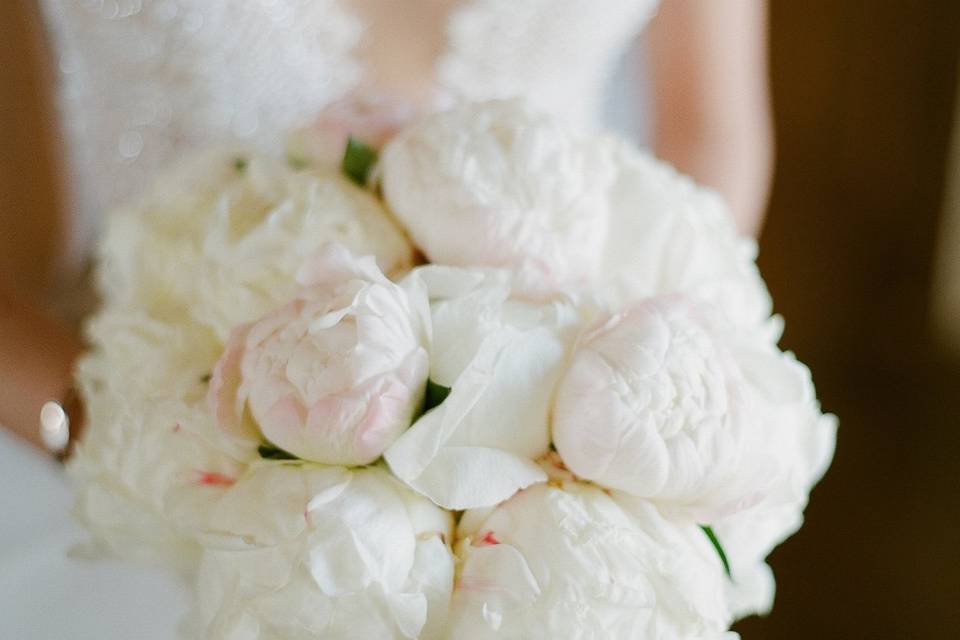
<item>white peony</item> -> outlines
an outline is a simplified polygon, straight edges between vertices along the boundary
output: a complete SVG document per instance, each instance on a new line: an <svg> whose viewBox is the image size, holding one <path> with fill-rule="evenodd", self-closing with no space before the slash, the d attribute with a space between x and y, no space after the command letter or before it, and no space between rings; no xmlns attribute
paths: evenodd
<svg viewBox="0 0 960 640"><path fill-rule="evenodd" d="M809 370L789 353L782 353L767 344L742 348L738 356L741 369L751 391L752 409L763 428L757 433L762 439L761 445L776 462L778 472L773 483L765 492L764 499L751 508L718 520L712 524L728 555L734 580L728 587L731 606L737 617L753 613L768 613L773 604L774 583L772 574L764 559L778 545L800 528L810 491L823 475L832 460L836 439L837 421L835 416L821 413Z"/></svg>
<svg viewBox="0 0 960 640"><path fill-rule="evenodd" d="M727 207L718 194L697 184L668 165L626 143L607 139L616 169L616 178L609 195L611 214L600 283L595 293L613 307L659 295L680 294L709 303L722 310L736 325L752 328L763 326L771 314L772 302L755 263L757 247L754 240L739 235Z"/></svg>
<svg viewBox="0 0 960 640"><path fill-rule="evenodd" d="M430 266L415 270L410 279L423 279L430 293L434 336L431 352L431 377L433 382L452 389L444 402L420 418L384 455L394 474L444 508L463 509L495 505L524 487L546 478L534 460L549 451L549 414L554 390L580 321L575 309L566 303L538 304L510 300L510 282L503 273Z"/></svg>
<svg viewBox="0 0 960 640"><path fill-rule="evenodd" d="M236 328L213 374L209 390L210 404L220 426L244 436L253 429L274 445L300 458L330 464L359 465L371 463L410 425L424 395L428 365L429 313L425 294L414 286L403 288L389 281L378 269L372 257L355 260L345 248L331 244L320 256L304 265L298 279L303 288L295 299L253 323ZM248 408L252 423L244 418Z"/></svg>
<svg viewBox="0 0 960 640"><path fill-rule="evenodd" d="M410 492L379 467L354 470L301 463L264 463L252 469L212 509L203 542L206 546L199 577L199 609L207 640L282 640L378 638L385 639L437 638L447 613L453 578L453 557L447 545L452 531L452 516Z"/></svg>
<svg viewBox="0 0 960 640"><path fill-rule="evenodd" d="M170 566L185 574L194 573L200 550L193 535L211 506L245 469L245 452L234 450L213 425L202 403L191 405L174 398L153 399L123 392L120 388L92 389L81 364L80 378L85 390L88 427L69 464L69 469L78 486L75 514L93 535L90 551L119 556L130 560Z"/></svg>
<svg viewBox="0 0 960 640"><path fill-rule="evenodd" d="M518 272L527 288L538 289L590 282L600 265L608 218L606 192L615 175L605 147L590 144L570 134L552 119L531 114L515 102L490 102L466 105L428 117L404 130L383 149L381 175L385 201L411 234L414 241L432 263L474 267L506 267Z"/></svg>
<svg viewBox="0 0 960 640"><path fill-rule="evenodd" d="M557 638L573 640L643 640L720 639L731 621L724 599L724 572L720 561L703 532L694 525L677 525L665 520L649 503L636 503L626 510L600 488L575 482L556 480L526 489L492 510L468 511L461 521L455 550L460 560L447 637L459 639L550 640Z"/></svg>
<svg viewBox="0 0 960 640"><path fill-rule="evenodd" d="M207 381L222 350L218 337L209 329L188 321L173 323L160 321L139 310L122 310L107 306L85 324L85 335L93 348L82 358L77 374L83 387L92 397L104 392L110 392L135 404L139 399L164 397L181 399L188 403L202 402L207 390Z"/></svg>
<svg viewBox="0 0 960 640"><path fill-rule="evenodd" d="M114 307L142 311L165 321L182 322L186 316L211 328L223 342L235 325L254 320L290 299L297 289L295 276L303 261L329 242L337 242L358 253L376 255L380 268L388 274L403 272L412 262L412 248L375 198L336 173L296 171L278 160L239 152L215 152L191 158L155 184L151 193L133 206L112 214L101 251L100 286L105 299Z"/></svg>
<svg viewBox="0 0 960 640"><path fill-rule="evenodd" d="M209 375L221 347L211 331L188 322L176 324L163 323L142 313L107 309L91 319L86 332L94 348L81 358L76 369L77 383L85 402L87 428L74 456L70 459L70 469L78 482L77 516L93 533L95 546L123 557L171 565L187 573L193 571L198 550L190 534L200 514L242 471L253 452L237 445L216 428L204 403Z"/></svg>
<svg viewBox="0 0 960 640"><path fill-rule="evenodd" d="M580 477L684 511L691 520L708 523L758 502L776 471L775 460L765 447L757 431L766 427L753 414L746 385L729 342L733 332L716 319L715 309L680 297L653 298L610 317L581 338L557 392L553 415L553 440L568 467Z"/></svg>

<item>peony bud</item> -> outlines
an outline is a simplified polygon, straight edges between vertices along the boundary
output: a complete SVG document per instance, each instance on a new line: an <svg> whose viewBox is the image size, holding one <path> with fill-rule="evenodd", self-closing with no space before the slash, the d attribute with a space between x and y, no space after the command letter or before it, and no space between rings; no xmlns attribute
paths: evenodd
<svg viewBox="0 0 960 640"><path fill-rule="evenodd" d="M404 289L385 278L370 257L355 261L344 248L334 245L299 274L303 289L297 298L257 321L236 329L214 371L208 398L220 426L241 434L255 428L267 441L298 457L329 464L362 465L374 461L410 424L421 401L427 377L428 358L426 348L428 325L425 297L413 288ZM253 424L244 418L247 409Z"/></svg>
<svg viewBox="0 0 960 640"><path fill-rule="evenodd" d="M554 290L566 284L588 284L599 270L607 226L606 191L614 177L606 145L593 145L570 134L551 119L532 115L513 102L492 102L466 106L425 119L406 129L384 148L381 165L385 200L431 262L458 266L507 268L518 274L526 290Z"/></svg>
<svg viewBox="0 0 960 640"><path fill-rule="evenodd" d="M690 510L702 523L753 504L763 489L763 473L770 465L755 449L751 416L745 405L742 376L723 340L707 318L710 307L697 306L680 298L651 299L610 318L582 339L559 386L554 408L553 438L558 451L572 472L604 486Z"/></svg>
<svg viewBox="0 0 960 640"><path fill-rule="evenodd" d="M348 139L353 137L374 148L380 148L415 115L416 110L413 105L387 96L371 94L352 94L343 99L328 105L310 125L294 133L288 142L288 155L294 160L315 164L322 167L338 168L343 158Z"/></svg>

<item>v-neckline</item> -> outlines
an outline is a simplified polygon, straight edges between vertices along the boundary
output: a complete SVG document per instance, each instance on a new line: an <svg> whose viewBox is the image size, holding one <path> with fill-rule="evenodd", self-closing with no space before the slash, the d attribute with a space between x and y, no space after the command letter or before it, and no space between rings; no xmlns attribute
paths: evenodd
<svg viewBox="0 0 960 640"><path fill-rule="evenodd" d="M427 64L413 65L405 70L407 75L400 80L395 77L388 77L376 71L376 60L396 56L397 45L401 48L405 42L413 42L417 33L412 29L388 39L389 45L378 50L370 47L370 41L385 39L375 31L377 20L389 20L389 16L379 16L373 18L375 11L384 7L399 6L399 3L368 2L361 0L334 0L339 10L350 18L358 27L360 36L350 53L351 61L360 71L356 91L363 93L384 93L418 105L423 108L433 108L442 103L446 93L443 85L441 64L455 53L451 27L465 13L475 11L483 0L453 0L440 10L439 18L430 22L430 38L436 42L419 62ZM397 23L390 22L381 26L388 27ZM412 15L408 20L415 21L416 17ZM418 5L426 4L421 0Z"/></svg>

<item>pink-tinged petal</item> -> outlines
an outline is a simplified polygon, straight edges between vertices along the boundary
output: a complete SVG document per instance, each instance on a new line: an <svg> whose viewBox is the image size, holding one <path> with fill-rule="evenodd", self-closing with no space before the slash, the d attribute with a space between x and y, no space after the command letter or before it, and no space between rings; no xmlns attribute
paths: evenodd
<svg viewBox="0 0 960 640"><path fill-rule="evenodd" d="M367 405L364 415L357 425L355 430L357 447L360 455L374 459L380 456L385 448L399 436L397 425L411 420L411 408L413 404L413 390L396 379L390 378L381 383Z"/></svg>
<svg viewBox="0 0 960 640"><path fill-rule="evenodd" d="M394 96L372 93L354 93L327 106L313 123L301 132L303 150L315 160L325 164L335 164L341 160L349 136L357 138L367 145L377 148L381 147L388 141L407 123L415 117L417 109L411 102L398 100Z"/></svg>
<svg viewBox="0 0 960 640"><path fill-rule="evenodd" d="M488 546L501 544L495 535L493 531L487 531L480 534L474 541L474 546Z"/></svg>
<svg viewBox="0 0 960 640"><path fill-rule="evenodd" d="M420 310L429 306L423 289L405 289L389 281L378 269L373 258L356 259L340 245L331 245L303 267L301 282L307 285L294 300L235 332L212 376L209 401L218 423L228 428L252 423L266 440L299 458L335 465L361 465L371 463L408 427L426 383L428 357L423 345L429 321Z"/></svg>
<svg viewBox="0 0 960 640"><path fill-rule="evenodd" d="M354 279L358 279L380 283L389 282L379 269L373 256L354 257L346 247L336 243L328 243L313 257L304 262L297 274L297 282L304 287L334 287Z"/></svg>
<svg viewBox="0 0 960 640"><path fill-rule="evenodd" d="M214 367L210 380L207 395L207 401L216 423L220 428L230 432L240 432L245 397L239 393L242 380L241 365L247 338L252 325L243 325L233 330L229 338L223 354Z"/></svg>
<svg viewBox="0 0 960 640"><path fill-rule="evenodd" d="M229 487L236 483L236 479L218 472L197 471L194 480L195 483L202 486Z"/></svg>
<svg viewBox="0 0 960 640"><path fill-rule="evenodd" d="M260 425L269 425L269 431L263 431L272 442L284 448L284 442L300 436L306 421L306 409L295 395L291 394L281 398L270 407L265 414L259 417Z"/></svg>

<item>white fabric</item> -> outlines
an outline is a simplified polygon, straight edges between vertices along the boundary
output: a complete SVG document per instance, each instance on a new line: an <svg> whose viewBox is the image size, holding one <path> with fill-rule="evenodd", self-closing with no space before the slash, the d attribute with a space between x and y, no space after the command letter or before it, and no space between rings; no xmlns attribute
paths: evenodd
<svg viewBox="0 0 960 640"><path fill-rule="evenodd" d="M187 595L173 576L151 568L130 566L114 561L90 561L68 557L67 551L84 540L86 534L70 515L72 494L62 471L55 462L41 455L0 428L0 599L0 638L27 640L118 640L135 638L139 640L168 640L175 637L175 628L187 606Z"/></svg>
<svg viewBox="0 0 960 640"><path fill-rule="evenodd" d="M326 105L363 84L364 69L353 53L365 33L363 23L345 0L41 0L60 77L59 97L72 208L77 219L73 263L80 263L89 250L104 211L141 190L155 172L188 149L239 140L268 149L283 141L282 131L305 122ZM67 558L66 550L84 539L84 532L70 519L71 492L59 468L0 429L0 638L94 640L171 639L188 598L173 578L149 569ZM438 106L454 100L520 96L585 128L599 122L605 88L617 60L653 10L657 0L460 0L449 17L444 50L433 67ZM622 116L630 109L605 107L615 123L637 125ZM621 90L617 97L627 105L632 97Z"/></svg>

